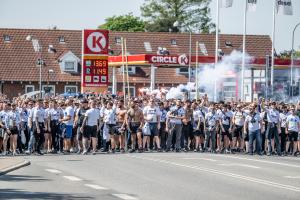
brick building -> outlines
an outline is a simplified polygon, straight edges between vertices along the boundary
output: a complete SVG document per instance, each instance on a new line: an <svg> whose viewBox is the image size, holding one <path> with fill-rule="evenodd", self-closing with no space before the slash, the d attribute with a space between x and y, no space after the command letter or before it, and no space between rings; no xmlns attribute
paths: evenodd
<svg viewBox="0 0 300 200"><path fill-rule="evenodd" d="M39 64L42 64L42 88L47 92L58 94L66 92L76 92L80 91L81 56L82 32L77 30L15 29L9 29L1 28L0 33L0 91L11 98L20 94L39 90ZM116 55L121 55L121 37L127 38L127 44L128 54L132 55L139 54L156 54L159 47L165 47L171 55L189 54L189 34L171 33L125 32L110 32L110 44L111 54ZM158 67L156 71L156 86L160 86L169 87L188 82L188 77L186 68L169 67ZM271 41L269 36L263 35L248 35L246 49L248 54L257 58L263 58L271 52ZM136 65L129 68L131 94L137 94L139 87L150 87L150 66ZM242 51L242 35L230 35L220 34L220 48L223 54L229 54L234 50ZM195 46L196 41L200 41L205 47L207 51L207 56L214 56L215 40L215 36L211 34L192 34L192 45ZM117 70L117 91L122 91L122 77L121 70ZM35 52L32 41L28 40L29 35L31 39L38 39L41 49L41 53ZM109 67L109 81L112 81L111 77L112 71ZM192 48L192 55L195 55L195 48Z"/></svg>

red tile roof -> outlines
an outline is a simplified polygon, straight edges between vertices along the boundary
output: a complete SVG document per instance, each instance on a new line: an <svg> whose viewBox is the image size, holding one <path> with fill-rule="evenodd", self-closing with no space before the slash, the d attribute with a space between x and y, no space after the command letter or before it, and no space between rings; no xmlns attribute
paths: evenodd
<svg viewBox="0 0 300 200"><path fill-rule="evenodd" d="M9 29L1 28L0 33L0 80L5 81L39 81L39 68L36 64L38 56L34 50L31 41L27 41L26 37L30 35L39 40L43 48L41 54L45 64L42 70L42 80L48 80L48 70L51 69L55 72L49 76L49 81L64 82L80 82L80 78L79 74L71 74L61 72L58 60L66 51L71 51L79 58L81 58L81 45L82 33L78 30L56 30L34 29ZM117 56L121 51L121 46L114 41L118 37L123 37L127 39L127 46L129 54L155 54L159 47L165 47L169 50L171 54L188 54L189 50L189 33L178 34L174 33L127 32L110 32L110 47ZM247 35L247 45L246 50L251 56L258 57L263 57L271 52L271 41L269 36L263 35ZM156 75L156 83L182 83L187 81L187 77L183 75L177 75L175 68L158 68ZM225 54L229 54L234 49L241 49L242 43L242 35L230 35L220 34L220 47ZM195 54L194 47L197 40L204 43L209 55L214 56L215 40L215 36L208 34L192 34L192 54ZM137 68L137 75L130 75L130 82L143 83L150 83L150 67ZM144 42L149 42L153 51L148 53L145 49ZM48 53L48 45L52 45L56 49L56 53ZM4 42L3 38L4 34L11 36L11 42ZM59 36L64 36L66 43L59 43ZM228 49L225 45L226 41L231 43L233 47ZM119 72L117 75L118 82L122 82L122 76ZM176 40L177 45L171 45L172 38Z"/></svg>

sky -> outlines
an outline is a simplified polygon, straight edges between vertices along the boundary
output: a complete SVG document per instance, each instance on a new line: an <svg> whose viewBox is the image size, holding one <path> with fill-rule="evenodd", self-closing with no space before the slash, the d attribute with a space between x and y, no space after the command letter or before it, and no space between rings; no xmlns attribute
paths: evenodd
<svg viewBox="0 0 300 200"><path fill-rule="evenodd" d="M136 16L140 16L140 7L144 2L144 0L0 0L0 28L39 28L46 29L56 26L60 29L69 29L73 30L88 29L94 29L99 25L104 23L106 18L116 15L123 15L131 12ZM292 45L292 32L296 24L300 22L300 0L292 0L294 16L276 15L275 49L278 52L285 50L290 50ZM256 12L248 12L247 17L247 34L271 35L272 31L272 18L273 0L258 0L258 3ZM234 0L233 8L222 8L220 11L220 27L221 33L230 34L243 34L243 9L245 0ZM300 50L300 25L295 33L295 49ZM213 22L215 22L216 12L216 0L212 0L210 5Z"/></svg>

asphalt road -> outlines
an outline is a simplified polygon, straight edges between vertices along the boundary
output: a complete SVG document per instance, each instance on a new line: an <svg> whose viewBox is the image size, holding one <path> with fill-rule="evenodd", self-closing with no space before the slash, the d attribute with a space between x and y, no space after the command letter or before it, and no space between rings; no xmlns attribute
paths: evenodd
<svg viewBox="0 0 300 200"><path fill-rule="evenodd" d="M164 200L228 199L235 200L263 200L268 199L277 200L300 199L300 158L288 157L265 157L238 155L218 155L194 153L146 153L142 154L118 154L112 155L102 154L82 156L78 155L70 155L60 156L52 155L24 157L31 161L31 165L0 177L0 199L95 199L108 200L112 199Z"/></svg>

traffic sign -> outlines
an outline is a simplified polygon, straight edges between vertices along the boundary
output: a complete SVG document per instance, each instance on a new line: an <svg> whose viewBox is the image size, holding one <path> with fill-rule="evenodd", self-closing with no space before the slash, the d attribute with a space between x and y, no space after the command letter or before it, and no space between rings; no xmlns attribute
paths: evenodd
<svg viewBox="0 0 300 200"><path fill-rule="evenodd" d="M93 54L102 55L100 54L107 55L108 53L109 36L109 31L105 30L84 30L84 34L83 38L84 40L83 42L84 50L83 54Z"/></svg>

